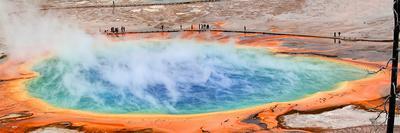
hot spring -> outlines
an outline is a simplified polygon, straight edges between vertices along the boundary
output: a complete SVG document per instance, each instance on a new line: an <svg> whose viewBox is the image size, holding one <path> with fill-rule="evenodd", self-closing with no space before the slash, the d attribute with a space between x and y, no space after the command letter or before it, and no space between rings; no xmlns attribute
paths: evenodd
<svg viewBox="0 0 400 133"><path fill-rule="evenodd" d="M264 48L240 47L233 45L223 45L215 43L203 43L186 40L165 40L161 41L145 41L125 42L115 45L111 45L104 47L93 47L88 53L76 58L68 58L56 56L40 61L34 65L33 70L41 74L27 83L29 94L56 107L102 113L125 114L190 114L214 112L246 108L273 102L281 102L299 99L317 92L333 89L340 82L355 80L368 76L366 71L347 65L322 60L317 58L282 55L275 55Z"/></svg>

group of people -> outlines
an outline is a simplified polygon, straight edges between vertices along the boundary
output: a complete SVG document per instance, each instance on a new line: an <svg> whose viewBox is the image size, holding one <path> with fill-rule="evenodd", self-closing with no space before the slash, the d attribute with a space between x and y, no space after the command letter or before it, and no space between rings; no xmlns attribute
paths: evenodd
<svg viewBox="0 0 400 133"><path fill-rule="evenodd" d="M199 31L204 31L212 29L210 28L212 27L208 24L199 24L198 27ZM165 26L163 25L160 26L160 27L163 32L165 30ZM191 30L194 30L194 28L192 24L190 27ZM180 26L180 30L183 30L183 26L181 24Z"/></svg>
<svg viewBox="0 0 400 133"><path fill-rule="evenodd" d="M339 38L341 37L341 32L334 32L334 38L335 36L334 43L337 43L336 37L340 37ZM341 39L338 39L338 43L341 44Z"/></svg>
<svg viewBox="0 0 400 133"><path fill-rule="evenodd" d="M339 38L341 36L341 32L334 32L334 37L337 37L337 34Z"/></svg>
<svg viewBox="0 0 400 133"><path fill-rule="evenodd" d="M199 30L205 31L206 30L210 30L210 28L211 28L209 24L199 24Z"/></svg>
<svg viewBox="0 0 400 133"><path fill-rule="evenodd" d="M115 27L111 27L110 32L113 33L117 34L118 33L126 33L126 28L123 26L119 27L121 28ZM108 33L108 30L104 30L104 33Z"/></svg>
<svg viewBox="0 0 400 133"><path fill-rule="evenodd" d="M123 26L119 27L121 28L117 27L111 27L109 32L108 28L107 30L104 30L104 34L112 33L116 35L118 38L118 33L126 33L126 28ZM99 29L100 31L101 33L101 29Z"/></svg>

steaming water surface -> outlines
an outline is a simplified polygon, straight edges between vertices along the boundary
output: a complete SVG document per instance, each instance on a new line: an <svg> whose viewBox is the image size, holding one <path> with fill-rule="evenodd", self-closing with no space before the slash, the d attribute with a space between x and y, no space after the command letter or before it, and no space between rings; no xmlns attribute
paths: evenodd
<svg viewBox="0 0 400 133"><path fill-rule="evenodd" d="M83 56L79 58L67 58L55 57L41 62L34 66L34 70L40 73L40 76L29 82L28 86L30 94L58 107L105 113L145 113L168 114L188 114L212 112L243 108L274 102L294 100L321 91L331 89L340 82L359 79L367 76L365 71L345 65L312 58L288 56L276 56L261 48L236 48L231 45L209 44L198 44L192 41L169 40L167 41L128 42L103 48L94 48L94 57L88 59Z"/></svg>

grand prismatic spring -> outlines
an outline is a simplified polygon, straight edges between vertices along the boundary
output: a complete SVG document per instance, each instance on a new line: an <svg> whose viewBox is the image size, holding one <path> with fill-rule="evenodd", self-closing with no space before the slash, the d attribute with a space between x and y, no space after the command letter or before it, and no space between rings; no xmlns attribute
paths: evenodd
<svg viewBox="0 0 400 133"><path fill-rule="evenodd" d="M58 132L144 132L198 133L255 132L385 132L387 102L390 85L390 58L392 47L392 1L370 0L261 0L86 0L76 0L72 1L56 0L29 1L21 0L1 0L0 8L0 99L0 133L29 132L37 133ZM397 113L394 130L399 132L400 120Z"/></svg>
<svg viewBox="0 0 400 133"><path fill-rule="evenodd" d="M273 102L280 102L294 100L321 91L333 89L336 84L341 82L359 79L367 76L366 71L348 66L311 58L286 56L282 57L271 54L264 49L254 48L238 48L217 44L196 44L199 42L175 40L173 41L147 42L140 42L126 43L101 50L95 50L95 56L89 61L79 59L62 59L55 57L41 62L34 66L33 70L39 72L39 76L28 83L29 92L34 96L42 99L55 106L74 109L108 113L150 113L173 114L186 114L203 113L243 108Z"/></svg>

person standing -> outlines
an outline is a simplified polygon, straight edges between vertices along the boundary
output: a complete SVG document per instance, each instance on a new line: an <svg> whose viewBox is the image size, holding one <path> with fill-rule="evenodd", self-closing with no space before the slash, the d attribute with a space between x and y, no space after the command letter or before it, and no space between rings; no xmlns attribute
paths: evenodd
<svg viewBox="0 0 400 133"><path fill-rule="evenodd" d="M338 32L338 36L340 37L341 36L341 32Z"/></svg>

